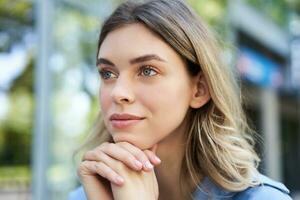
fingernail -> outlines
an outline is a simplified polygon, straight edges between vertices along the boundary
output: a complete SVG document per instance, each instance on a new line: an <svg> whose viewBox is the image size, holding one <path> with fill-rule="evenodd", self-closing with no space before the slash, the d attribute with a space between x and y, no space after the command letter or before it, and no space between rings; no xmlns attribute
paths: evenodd
<svg viewBox="0 0 300 200"><path fill-rule="evenodd" d="M156 156L154 156L154 160L159 163L161 163L161 160Z"/></svg>
<svg viewBox="0 0 300 200"><path fill-rule="evenodd" d="M145 167L149 169L152 169L153 167L153 165L148 161L145 162Z"/></svg>
<svg viewBox="0 0 300 200"><path fill-rule="evenodd" d="M141 169L143 165L140 161L136 160L135 159L134 164L137 169Z"/></svg>
<svg viewBox="0 0 300 200"><path fill-rule="evenodd" d="M122 177L118 176L115 178L115 183L120 184L121 184L125 181L124 180Z"/></svg>

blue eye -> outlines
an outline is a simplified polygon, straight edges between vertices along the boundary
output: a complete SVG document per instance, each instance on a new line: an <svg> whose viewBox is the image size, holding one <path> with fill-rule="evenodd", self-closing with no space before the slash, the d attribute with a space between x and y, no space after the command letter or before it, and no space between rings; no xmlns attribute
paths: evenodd
<svg viewBox="0 0 300 200"><path fill-rule="evenodd" d="M113 72L105 70L99 70L99 75L100 73L101 78L105 79L116 78L117 77Z"/></svg>
<svg viewBox="0 0 300 200"><path fill-rule="evenodd" d="M149 66L144 66L143 68L142 66L141 73L140 74L144 76L153 76L157 74L157 73L154 69Z"/></svg>

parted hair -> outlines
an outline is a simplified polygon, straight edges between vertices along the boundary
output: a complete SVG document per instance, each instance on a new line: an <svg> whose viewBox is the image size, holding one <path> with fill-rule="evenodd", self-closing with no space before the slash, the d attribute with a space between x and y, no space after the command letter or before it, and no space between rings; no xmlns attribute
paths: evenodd
<svg viewBox="0 0 300 200"><path fill-rule="evenodd" d="M188 127L185 134L186 144L185 152L181 168L181 181L184 176L185 184L180 188L185 189L200 182L203 176L207 176L211 179L218 185L230 191L241 191L248 187L259 183L253 179L257 173L257 168L260 160L254 149L254 133L248 125L242 106L242 101L240 89L238 86L235 75L231 69L222 62L221 55L221 49L213 32L209 30L203 20L182 0L149 0L147 1L127 1L121 4L108 18L103 24L99 37L98 48L98 52L101 47L102 42L109 33L121 27L136 23L140 23L144 25L151 31L159 36L185 60L187 69L193 77L202 72L206 81L211 98L205 105L198 109L190 108L187 114L189 118ZM90 136L83 145L85 147L92 144L98 145L106 141L111 141L111 138L105 126L100 113Z"/></svg>

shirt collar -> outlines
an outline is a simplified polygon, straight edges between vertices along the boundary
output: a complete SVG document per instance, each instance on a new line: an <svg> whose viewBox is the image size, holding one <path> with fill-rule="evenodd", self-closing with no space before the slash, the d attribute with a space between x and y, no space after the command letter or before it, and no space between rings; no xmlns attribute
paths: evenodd
<svg viewBox="0 0 300 200"><path fill-rule="evenodd" d="M192 194L193 198L196 199L209 199L213 200L226 199L231 199L231 197L237 192L232 192L225 189L215 184L209 177L205 177L201 183L200 183Z"/></svg>

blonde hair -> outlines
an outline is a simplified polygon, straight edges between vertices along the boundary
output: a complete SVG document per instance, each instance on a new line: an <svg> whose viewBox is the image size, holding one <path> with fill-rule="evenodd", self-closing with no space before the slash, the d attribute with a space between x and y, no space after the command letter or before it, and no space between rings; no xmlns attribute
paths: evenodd
<svg viewBox="0 0 300 200"><path fill-rule="evenodd" d="M242 108L242 102L237 83L232 71L221 63L220 52L216 40L201 19L188 7L184 1L178 0L152 0L144 2L128 1L120 5L110 17L105 21L100 34L98 46L98 51L103 41L107 35L114 30L126 25L136 23L142 23L151 31L155 33L167 43L186 61L188 70L191 75L203 74L207 82L208 88L212 99L205 105L199 109L190 109L187 114L190 118L186 138L187 147L185 152L181 169L181 179L188 176L188 184L182 185L182 187L188 187L199 183L203 176L208 176L218 185L230 191L239 191L256 184L253 180L253 176L257 173L257 168L260 161L254 149L253 131L248 126L244 112ZM102 142L112 140L105 127L100 115L91 136L83 146L90 144L98 145Z"/></svg>

